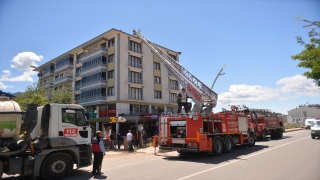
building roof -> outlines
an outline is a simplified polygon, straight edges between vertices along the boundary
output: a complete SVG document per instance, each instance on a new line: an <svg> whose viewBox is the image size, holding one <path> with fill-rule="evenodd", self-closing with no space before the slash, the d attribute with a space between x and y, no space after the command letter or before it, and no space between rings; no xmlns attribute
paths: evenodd
<svg viewBox="0 0 320 180"><path fill-rule="evenodd" d="M87 46L87 45L91 44L92 41L96 41L96 40L100 39L100 37L112 31L115 31L126 34L130 36L135 37L134 35L121 31L123 30L119 30L117 29L113 28L109 30L89 40L68 51L53 59L52 59L38 67L33 70L34 71L39 71L44 67L45 67L50 64L53 62L51 61L57 60L63 57L68 55L68 54L72 53L72 51L76 50L80 48L81 48L82 50L83 46ZM169 50L175 52L179 54L181 54L181 52L177 52L164 47L156 44L158 46Z"/></svg>

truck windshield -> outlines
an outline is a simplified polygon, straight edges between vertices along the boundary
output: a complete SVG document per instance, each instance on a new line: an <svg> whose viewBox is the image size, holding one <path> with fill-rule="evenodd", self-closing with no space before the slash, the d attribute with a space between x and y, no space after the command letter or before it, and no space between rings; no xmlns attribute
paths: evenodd
<svg viewBox="0 0 320 180"><path fill-rule="evenodd" d="M320 126L320 121L315 121L312 126Z"/></svg>
<svg viewBox="0 0 320 180"><path fill-rule="evenodd" d="M84 116L83 111L80 109L72 109L62 108L62 122L66 123L70 123L75 125L78 126L86 126L86 120ZM73 110L76 112L74 113L67 113L66 110Z"/></svg>

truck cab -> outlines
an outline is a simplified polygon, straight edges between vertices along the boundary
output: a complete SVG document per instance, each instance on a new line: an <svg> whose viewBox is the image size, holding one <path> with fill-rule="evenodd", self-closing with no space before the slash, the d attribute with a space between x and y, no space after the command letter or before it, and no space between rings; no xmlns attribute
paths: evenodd
<svg viewBox="0 0 320 180"><path fill-rule="evenodd" d="M312 123L315 119L306 119L305 122L305 127L306 131L308 128L310 130Z"/></svg>

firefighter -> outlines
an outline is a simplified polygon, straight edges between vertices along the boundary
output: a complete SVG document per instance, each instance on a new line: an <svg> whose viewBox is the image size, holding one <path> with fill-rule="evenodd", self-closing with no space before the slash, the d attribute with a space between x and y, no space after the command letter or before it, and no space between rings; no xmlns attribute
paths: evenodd
<svg viewBox="0 0 320 180"><path fill-rule="evenodd" d="M97 131L96 134L96 135L92 140L92 151L94 155L94 159L93 166L92 175L101 175L105 173L101 172L101 168L102 164L103 156L105 156L105 150L103 142L102 133L101 131Z"/></svg>
<svg viewBox="0 0 320 180"><path fill-rule="evenodd" d="M186 89L184 87L183 89L182 87L181 92L178 93L177 98L178 108L178 112L176 113L181 113L181 110L182 106L184 107L185 111L185 113L188 113L189 112L189 108L191 107L188 106L187 99L190 98L194 98L187 95L189 94L186 93Z"/></svg>

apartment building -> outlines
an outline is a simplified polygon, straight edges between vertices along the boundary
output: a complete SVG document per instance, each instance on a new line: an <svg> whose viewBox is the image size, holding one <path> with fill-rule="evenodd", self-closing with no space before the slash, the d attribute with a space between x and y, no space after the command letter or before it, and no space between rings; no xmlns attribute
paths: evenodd
<svg viewBox="0 0 320 180"><path fill-rule="evenodd" d="M116 29L112 29L82 44L38 67L34 70L39 71L39 80L50 94L56 89L67 88L71 88L73 92L76 103L80 104L93 114L91 116L102 122L111 117L120 115L126 115L157 114L164 112L177 112L176 94L179 90L179 84L176 78L170 75L161 62L141 40L130 34ZM159 46L174 59L178 61L180 53L161 46Z"/></svg>

